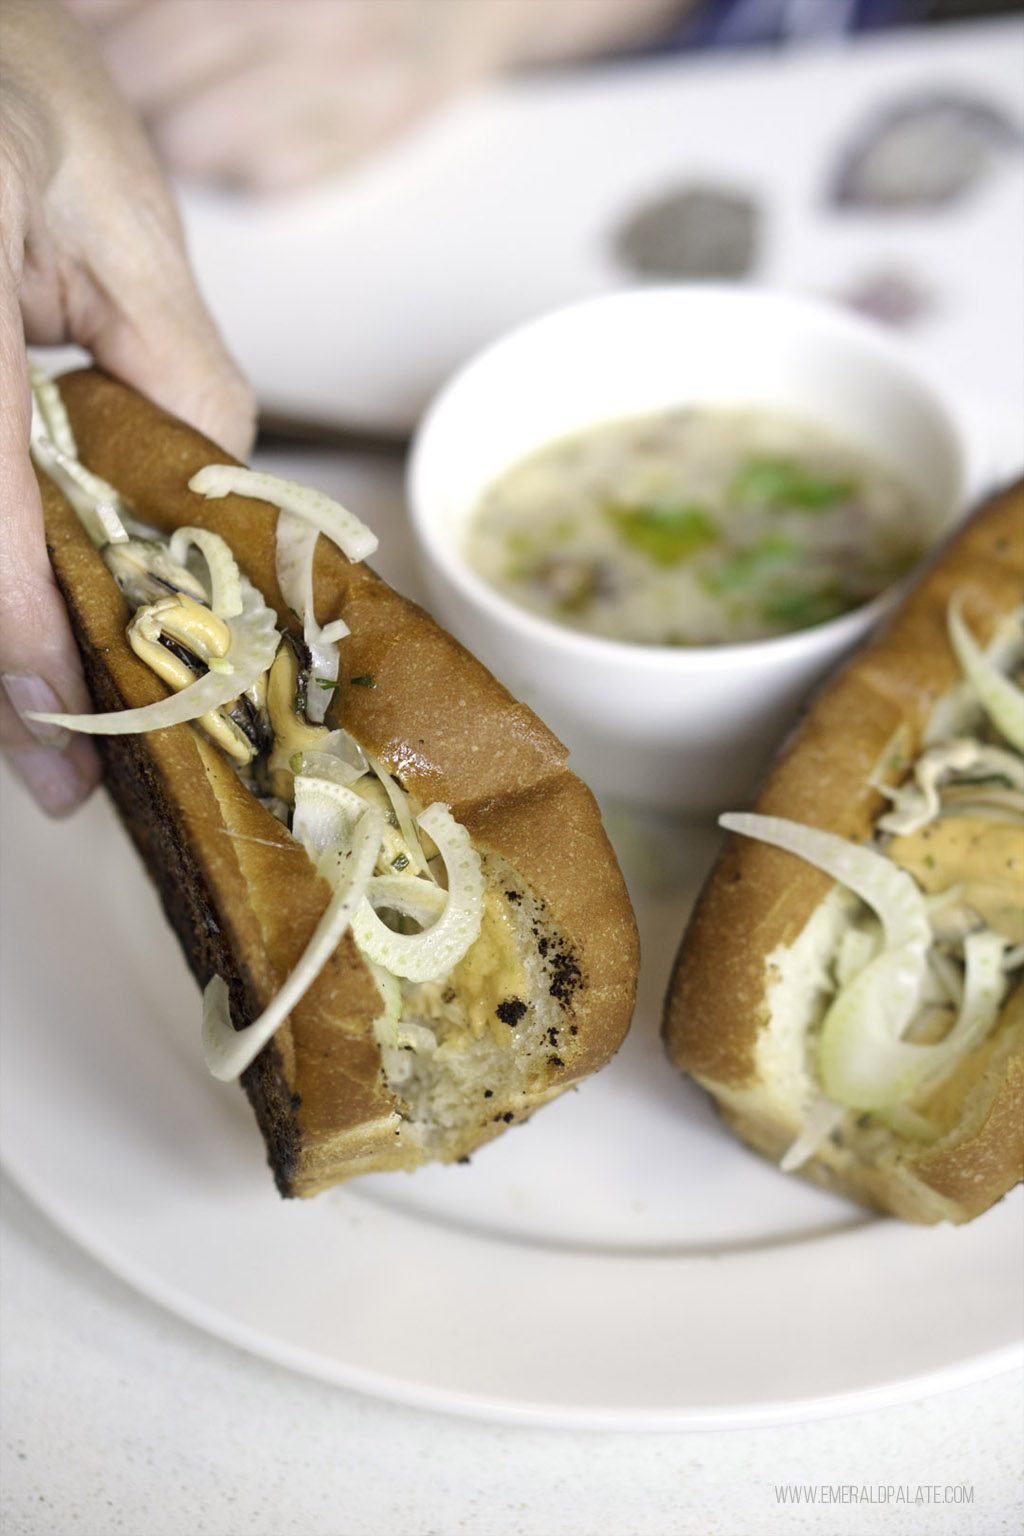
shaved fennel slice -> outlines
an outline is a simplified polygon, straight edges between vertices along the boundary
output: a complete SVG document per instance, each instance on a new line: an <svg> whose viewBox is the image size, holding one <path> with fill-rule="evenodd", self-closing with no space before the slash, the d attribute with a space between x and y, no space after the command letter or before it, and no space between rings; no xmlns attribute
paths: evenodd
<svg viewBox="0 0 1024 1536"><path fill-rule="evenodd" d="M821 1146L841 1123L847 1112L847 1107L823 1096L817 1099L804 1117L803 1126L798 1136L790 1145L779 1161L780 1170L787 1173L796 1171L814 1156Z"/></svg>
<svg viewBox="0 0 1024 1536"><path fill-rule="evenodd" d="M202 1037L204 1052L204 1059L209 1060L206 1042L229 1041L231 1035L239 1033L233 1029L230 1012L230 994L226 979L216 972L210 979L203 992L202 1003ZM211 1050L217 1050L216 1045L212 1045Z"/></svg>
<svg viewBox="0 0 1024 1536"><path fill-rule="evenodd" d="M307 642L311 659L309 683L307 688L305 713L310 723L318 725L323 724L328 708L338 683L339 657L334 643L325 646L317 640Z"/></svg>
<svg viewBox="0 0 1024 1536"><path fill-rule="evenodd" d="M276 574L285 604L302 620L304 641L311 654L311 678L306 700L306 714L313 724L323 723L339 669L337 642L350 632L342 618L320 627L315 617L313 572L316 545L320 534L319 527L289 509L279 511L275 552Z"/></svg>
<svg viewBox="0 0 1024 1536"><path fill-rule="evenodd" d="M325 852L344 846L369 803L351 788L335 779L300 773L294 777L294 811L292 825L293 835L301 842L315 864ZM382 838L384 823L383 813L379 813Z"/></svg>
<svg viewBox="0 0 1024 1536"><path fill-rule="evenodd" d="M330 780L345 786L350 786L365 775L365 770L356 767L343 756L327 751L311 751L303 750L296 755L301 762L297 772L306 777Z"/></svg>
<svg viewBox="0 0 1024 1536"><path fill-rule="evenodd" d="M483 881L479 860L466 831L441 804L432 805L417 818L417 823L437 845L449 874L447 892L420 876L373 876L352 923L353 935L365 957L391 973L415 981L436 979L457 964L478 936L482 919ZM365 811L367 801L353 789L332 780L298 775L295 779L295 807L293 832L314 859L345 844L355 820ZM395 933L376 915L373 896L381 907L389 906L430 924L414 935ZM414 894L412 886L423 888Z"/></svg>
<svg viewBox="0 0 1024 1536"><path fill-rule="evenodd" d="M855 927L849 928L842 933L835 955L834 968L836 980L840 989L853 979L878 955L880 936L878 926L874 925L875 932Z"/></svg>
<svg viewBox="0 0 1024 1536"><path fill-rule="evenodd" d="M977 734L979 715L985 714L970 679L962 675L956 684L935 702L926 724L922 741L926 747L954 738L967 732ZM983 653L986 663L1005 675L1011 675L1024 659L1024 606L1004 614L997 620L990 640Z"/></svg>
<svg viewBox="0 0 1024 1536"><path fill-rule="evenodd" d="M367 890L367 899L375 910L385 909L395 911L411 918L424 927L436 922L443 912L448 899L446 891L438 885L416 875L373 875Z"/></svg>
<svg viewBox="0 0 1024 1536"><path fill-rule="evenodd" d="M380 811L365 807L347 848L331 848L319 859L318 870L333 885L331 898L302 957L264 1013L243 1031L234 1030L217 1000L221 992L214 992L203 1019L203 1048L205 1063L213 1076L226 1082L238 1077L249 1066L312 985L352 921L353 914L365 898L365 891L378 851L384 822Z"/></svg>
<svg viewBox="0 0 1024 1536"><path fill-rule="evenodd" d="M208 465L196 473L188 483L192 491L207 498L217 499L233 493L265 501L281 510L297 514L321 531L354 563L374 554L379 540L368 527L338 502L315 489L263 472L232 465Z"/></svg>
<svg viewBox="0 0 1024 1536"><path fill-rule="evenodd" d="M963 975L950 956L937 946L933 946L928 955L929 967L940 996L959 1010L962 1004L964 991Z"/></svg>
<svg viewBox="0 0 1024 1536"><path fill-rule="evenodd" d="M914 832L925 826L939 814L941 807L939 786L945 777L968 770L976 764L981 747L980 743L968 738L935 745L922 753L915 763L911 782L895 787L877 784L878 790L892 802L892 809L881 817L876 824L878 830L895 834Z"/></svg>
<svg viewBox="0 0 1024 1536"><path fill-rule="evenodd" d="M913 1090L917 1078L920 1049L900 1039L919 1007L927 972L927 954L932 938L925 899L912 877L880 853L829 833L778 818L742 813L721 816L720 823L731 831L761 840L795 853L843 884L876 912L883 926L883 949L840 989L822 1023L817 1062L824 1090L835 1102L864 1110L885 1107Z"/></svg>
<svg viewBox="0 0 1024 1536"><path fill-rule="evenodd" d="M329 779L346 786L352 785L367 774L369 770L366 756L356 740L345 729L335 729L326 735L316 750L302 749L291 762L293 771L311 778Z"/></svg>
<svg viewBox="0 0 1024 1536"><path fill-rule="evenodd" d="M823 1024L819 1052L819 1066L823 1087L831 1100L864 1111L889 1111L907 1102L950 1071L960 1059L977 1046L992 1029L1007 982L1000 963L1006 942L988 929L969 935L965 942L965 974L963 999L956 1023L943 1039L929 1045L896 1038L886 1027L885 1014L888 995L899 988L900 951L885 953L839 996Z"/></svg>
<svg viewBox="0 0 1024 1536"><path fill-rule="evenodd" d="M44 430L54 448L60 453L70 458L77 458L77 446L66 408L56 382L29 358L28 368L34 405L33 416L37 408L40 419L40 430ZM33 437L36 431L36 423L33 421Z"/></svg>
<svg viewBox="0 0 1024 1536"><path fill-rule="evenodd" d="M356 739L346 729L340 728L329 733L322 745L322 750L327 754L350 765L361 776L369 770L366 754Z"/></svg>
<svg viewBox="0 0 1024 1536"><path fill-rule="evenodd" d="M834 1102L865 1111L885 1108L909 1098L918 1087L927 1064L922 1054L931 1048L904 1041L901 1037L917 1010L923 983L925 957L909 945L886 950L840 991L824 1019L819 1040L818 1065L823 1089Z"/></svg>
<svg viewBox="0 0 1024 1536"><path fill-rule="evenodd" d="M980 647L963 619L958 599L952 599L948 612L948 627L951 643L963 670L993 724L1018 752L1024 752L1024 692L996 666Z"/></svg>
<svg viewBox="0 0 1024 1536"><path fill-rule="evenodd" d="M403 996L400 980L371 960L366 960L368 967L380 991L384 1009L374 1022L374 1034L380 1048L386 1080L390 1088L396 1088L408 1079L414 1069L413 1062L415 1058L429 1057L436 1051L439 1042L432 1029L425 1025L402 1019Z"/></svg>
<svg viewBox="0 0 1024 1536"><path fill-rule="evenodd" d="M983 1041L993 1027L1008 984L1007 974L1003 966L1003 956L1007 946L1005 939L991 929L983 929L968 935L964 942L965 967L962 999L957 1021L946 1037L932 1046L922 1047L935 1053L935 1063L952 1064L954 1060L972 1050Z"/></svg>
<svg viewBox="0 0 1024 1536"><path fill-rule="evenodd" d="M417 871L435 882L436 878L423 851L408 803L408 798L385 765L376 757L366 753L368 766L380 781L387 794L396 818L399 832Z"/></svg>
<svg viewBox="0 0 1024 1536"><path fill-rule="evenodd" d="M876 824L879 831L900 834L918 831L939 815L942 805L940 788L944 783L969 785L987 778L1005 780L1009 791L1024 792L1024 762L1018 753L970 738L965 738L930 746L915 763L913 781L895 789L878 786L892 801L893 809L882 816Z"/></svg>
<svg viewBox="0 0 1024 1536"><path fill-rule="evenodd" d="M719 824L730 831L777 846L804 859L848 888L877 913L883 925L886 950L912 945L923 953L932 941L925 900L913 877L880 853L866 846L852 843L842 837L789 820L750 813L728 813L719 817Z"/></svg>
<svg viewBox="0 0 1024 1536"><path fill-rule="evenodd" d="M34 395L30 444L30 453L35 464L50 478L71 504L95 547L101 549L107 544L128 542L130 535L124 520L127 515L125 504L114 488L89 470L68 450L57 445Z"/></svg>
<svg viewBox="0 0 1024 1536"><path fill-rule="evenodd" d="M441 916L429 927L414 935L398 934L387 928L364 898L353 920L353 934L363 953L393 974L415 981L433 980L445 974L462 959L479 934L482 918L484 885L479 856L470 843L469 834L440 802L433 804L417 818L417 823L436 844L444 861L448 878L447 898Z"/></svg>
<svg viewBox="0 0 1024 1536"><path fill-rule="evenodd" d="M209 600L212 611L224 620L242 615L243 605L240 570L230 547L224 539L213 531L184 525L173 532L168 542L168 550L171 560L187 569L189 549L193 547L199 551L206 563L209 574Z"/></svg>
<svg viewBox="0 0 1024 1536"><path fill-rule="evenodd" d="M279 643L275 614L245 577L240 577L244 611L236 617L225 620L231 635L227 657L232 671L212 670L172 695L146 706L107 713L78 715L35 713L30 718L81 733L113 736L154 731L193 721L232 702L240 694L254 686L271 665Z"/></svg>

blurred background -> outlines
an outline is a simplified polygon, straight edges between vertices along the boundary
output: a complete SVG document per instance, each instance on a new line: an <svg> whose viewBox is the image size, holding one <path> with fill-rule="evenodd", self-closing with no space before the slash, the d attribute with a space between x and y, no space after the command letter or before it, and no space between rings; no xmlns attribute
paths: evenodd
<svg viewBox="0 0 1024 1536"><path fill-rule="evenodd" d="M833 298L893 327L958 394L1000 467L1011 473L1024 459L1024 9L1016 0L325 0L68 0L97 31L116 77L143 116L178 184L200 283L264 405L265 425L291 437L399 450L428 399L453 368L503 329L563 302L631 284L702 279L774 285Z"/></svg>
<svg viewBox="0 0 1024 1536"><path fill-rule="evenodd" d="M701 279L767 284L833 298L897 329L962 399L964 409L1007 473L1024 461L1024 12L1008 0L742 0L664 11L646 43L537 66L506 69L444 94L341 168L267 192L208 174L178 176L184 213L199 278L232 346L254 381L269 427L349 429L400 445L430 396L453 368L503 329L565 301L636 283ZM546 9L572 12L574 0L557 0Z"/></svg>

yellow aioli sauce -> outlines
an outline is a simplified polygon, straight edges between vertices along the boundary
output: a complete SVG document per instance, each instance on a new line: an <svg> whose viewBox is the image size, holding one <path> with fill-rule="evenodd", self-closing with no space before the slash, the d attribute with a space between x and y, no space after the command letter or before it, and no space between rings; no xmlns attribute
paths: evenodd
<svg viewBox="0 0 1024 1536"><path fill-rule="evenodd" d="M915 832L893 837L886 850L888 857L910 873L928 896L955 889L957 906L971 908L982 921L1014 945L1024 943L1024 827L980 816L943 816Z"/></svg>
<svg viewBox="0 0 1024 1536"><path fill-rule="evenodd" d="M476 1040L489 1028L496 1043L506 1046L511 1044L514 1034L514 1010L506 1010L510 1022L499 1017L498 1008L528 997L527 980L520 956L515 930L496 893L490 889L485 892L481 929L477 939L451 973L451 981L466 1011L469 1034Z"/></svg>

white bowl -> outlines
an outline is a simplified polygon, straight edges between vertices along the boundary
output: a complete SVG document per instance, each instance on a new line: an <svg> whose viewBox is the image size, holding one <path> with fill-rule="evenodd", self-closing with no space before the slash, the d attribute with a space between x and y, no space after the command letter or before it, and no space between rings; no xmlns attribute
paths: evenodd
<svg viewBox="0 0 1024 1536"><path fill-rule="evenodd" d="M809 691L873 626L902 590L895 587L861 608L813 628L751 644L663 648L604 639L534 616L501 595L470 568L463 553L467 524L482 492L500 473L535 448L592 423L687 404L772 409L817 422L897 472L934 512L934 537L939 538L962 510L971 478L965 442L953 412L896 341L870 323L816 301L754 289L695 285L621 292L561 309L512 332L465 365L442 389L420 423L412 451L408 485L411 515L435 612L441 620L559 735L571 751L572 766L598 793L703 816L743 803Z"/></svg>

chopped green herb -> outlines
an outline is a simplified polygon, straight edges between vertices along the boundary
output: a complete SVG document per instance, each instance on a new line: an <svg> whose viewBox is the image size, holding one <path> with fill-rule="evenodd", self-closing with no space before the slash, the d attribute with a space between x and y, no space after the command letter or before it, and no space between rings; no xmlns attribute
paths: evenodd
<svg viewBox="0 0 1024 1536"><path fill-rule="evenodd" d="M325 690L335 690L340 686L338 680L317 677L315 680L318 687Z"/></svg>
<svg viewBox="0 0 1024 1536"><path fill-rule="evenodd" d="M824 510L853 495L857 489L857 483L848 477L840 478L815 472L790 459L769 457L750 458L740 469L730 485L728 494L731 501L753 503L774 508L789 507L810 511Z"/></svg>
<svg viewBox="0 0 1024 1536"><path fill-rule="evenodd" d="M737 550L706 575L704 583L708 590L717 595L741 591L752 586L769 572L774 565L788 562L800 556L801 546L796 540L782 535L768 534L745 549Z"/></svg>
<svg viewBox="0 0 1024 1536"><path fill-rule="evenodd" d="M511 555L524 556L532 553L535 547L535 539L519 530L508 532L505 538L505 545L507 552Z"/></svg>
<svg viewBox="0 0 1024 1536"><path fill-rule="evenodd" d="M399 853L392 861L392 868L399 871L404 870L409 864L409 859L404 853Z"/></svg>
<svg viewBox="0 0 1024 1536"><path fill-rule="evenodd" d="M687 561L700 550L715 542L718 536L713 518L705 508L693 504L669 505L611 506L606 507L606 516L624 542L658 565L671 567Z"/></svg>
<svg viewBox="0 0 1024 1536"><path fill-rule="evenodd" d="M368 673L349 678L349 682L353 685L366 688L375 688L376 684L372 675Z"/></svg>
<svg viewBox="0 0 1024 1536"><path fill-rule="evenodd" d="M819 591L804 589L793 589L778 591L762 605L763 616L770 622L784 623L794 628L806 628L823 622L843 612L847 606L838 592L828 589Z"/></svg>

